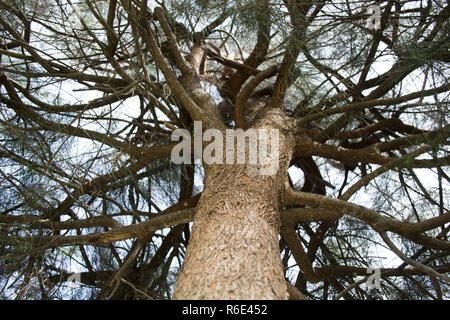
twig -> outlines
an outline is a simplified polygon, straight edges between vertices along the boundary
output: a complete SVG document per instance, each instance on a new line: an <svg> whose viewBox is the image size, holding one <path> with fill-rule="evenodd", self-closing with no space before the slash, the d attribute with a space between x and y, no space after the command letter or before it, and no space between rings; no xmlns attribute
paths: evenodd
<svg viewBox="0 0 450 320"><path fill-rule="evenodd" d="M447 282L448 283L450 283L450 278L446 276L435 271L435 270L416 261L407 257L403 252L396 247L394 243L390 240L385 231L378 231L378 232L384 241L394 253L404 261L409 264L424 272L428 274L439 278Z"/></svg>
<svg viewBox="0 0 450 320"><path fill-rule="evenodd" d="M148 294L141 290L135 287L133 284L122 278L121 277L120 281L128 285L134 290L139 293L143 295L149 300L153 300Z"/></svg>
<svg viewBox="0 0 450 320"><path fill-rule="evenodd" d="M423 145L422 147L416 150L397 159L391 161L383 165L376 170L367 175L354 184L349 188L347 190L343 195L339 197L342 200L346 201L355 193L361 188L366 185L372 180L383 173L393 168L398 166L403 163L418 156L419 155L431 150L431 146L427 145Z"/></svg>

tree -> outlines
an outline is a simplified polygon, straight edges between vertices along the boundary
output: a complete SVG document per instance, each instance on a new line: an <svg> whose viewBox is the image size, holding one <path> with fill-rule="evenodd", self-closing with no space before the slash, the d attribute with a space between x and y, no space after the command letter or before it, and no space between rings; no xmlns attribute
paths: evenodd
<svg viewBox="0 0 450 320"><path fill-rule="evenodd" d="M277 0L214 1L69 0L0 1L0 90L1 119L0 218L2 298L56 299L71 296L66 282L75 279L81 286L71 297L85 299L444 299L449 298L449 230L448 119L449 7L447 1L323 1ZM183 139L196 133L200 143ZM184 162L173 161L175 156L183 154ZM259 158L251 161L256 146ZM238 157L248 155L244 163Z"/></svg>

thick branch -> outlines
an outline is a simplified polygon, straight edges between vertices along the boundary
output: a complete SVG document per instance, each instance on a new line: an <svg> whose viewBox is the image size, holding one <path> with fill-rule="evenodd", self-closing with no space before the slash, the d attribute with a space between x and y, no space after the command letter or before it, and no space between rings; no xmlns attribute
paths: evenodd
<svg viewBox="0 0 450 320"><path fill-rule="evenodd" d="M235 110L235 116L236 128L244 128L245 126L244 116L245 112L245 107L249 97L259 84L266 79L274 75L274 73L277 69L277 66L272 66L261 72L252 79L250 81L240 92L236 99Z"/></svg>
<svg viewBox="0 0 450 320"><path fill-rule="evenodd" d="M319 195L301 192L296 192L289 188L285 193L284 201L284 205L305 205L333 210L341 214L348 214L365 222L371 226L374 230L380 231L391 231L403 236L412 241L430 248L447 251L450 251L450 243L446 241L442 241L426 237L420 234L423 232L440 226L446 223L450 222L450 212L440 216L416 223L402 222L392 218L383 216L374 211L359 205L340 200Z"/></svg>

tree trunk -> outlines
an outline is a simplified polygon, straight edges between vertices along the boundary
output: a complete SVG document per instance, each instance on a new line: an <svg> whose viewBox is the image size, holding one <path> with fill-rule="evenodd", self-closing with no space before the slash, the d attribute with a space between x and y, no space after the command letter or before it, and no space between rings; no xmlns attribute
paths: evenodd
<svg viewBox="0 0 450 320"><path fill-rule="evenodd" d="M176 284L173 299L289 299L280 256L279 240L280 218L279 214L287 169L292 155L293 145L292 138L285 132L279 131L279 159L270 159L277 162L278 169L274 175L260 175L261 165L239 164L230 165L224 164L220 165L216 164L205 167L204 191L198 204L191 236L182 270ZM278 111L272 111L257 128L274 129L274 124L278 121L277 127L283 127Z"/></svg>

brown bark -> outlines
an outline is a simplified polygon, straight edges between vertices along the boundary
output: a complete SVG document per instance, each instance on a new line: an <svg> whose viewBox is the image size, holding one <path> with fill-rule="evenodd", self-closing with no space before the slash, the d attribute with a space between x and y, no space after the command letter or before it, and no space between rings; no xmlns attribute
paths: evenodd
<svg viewBox="0 0 450 320"><path fill-rule="evenodd" d="M278 237L280 228L280 210L285 176L293 151L293 140L287 133L279 132L280 151L279 170L273 175L259 175L260 166L247 164L221 165L213 165L206 167L205 186L194 217L194 224L184 263L172 299L289 299L281 261ZM273 110L258 127L271 128L281 117Z"/></svg>

